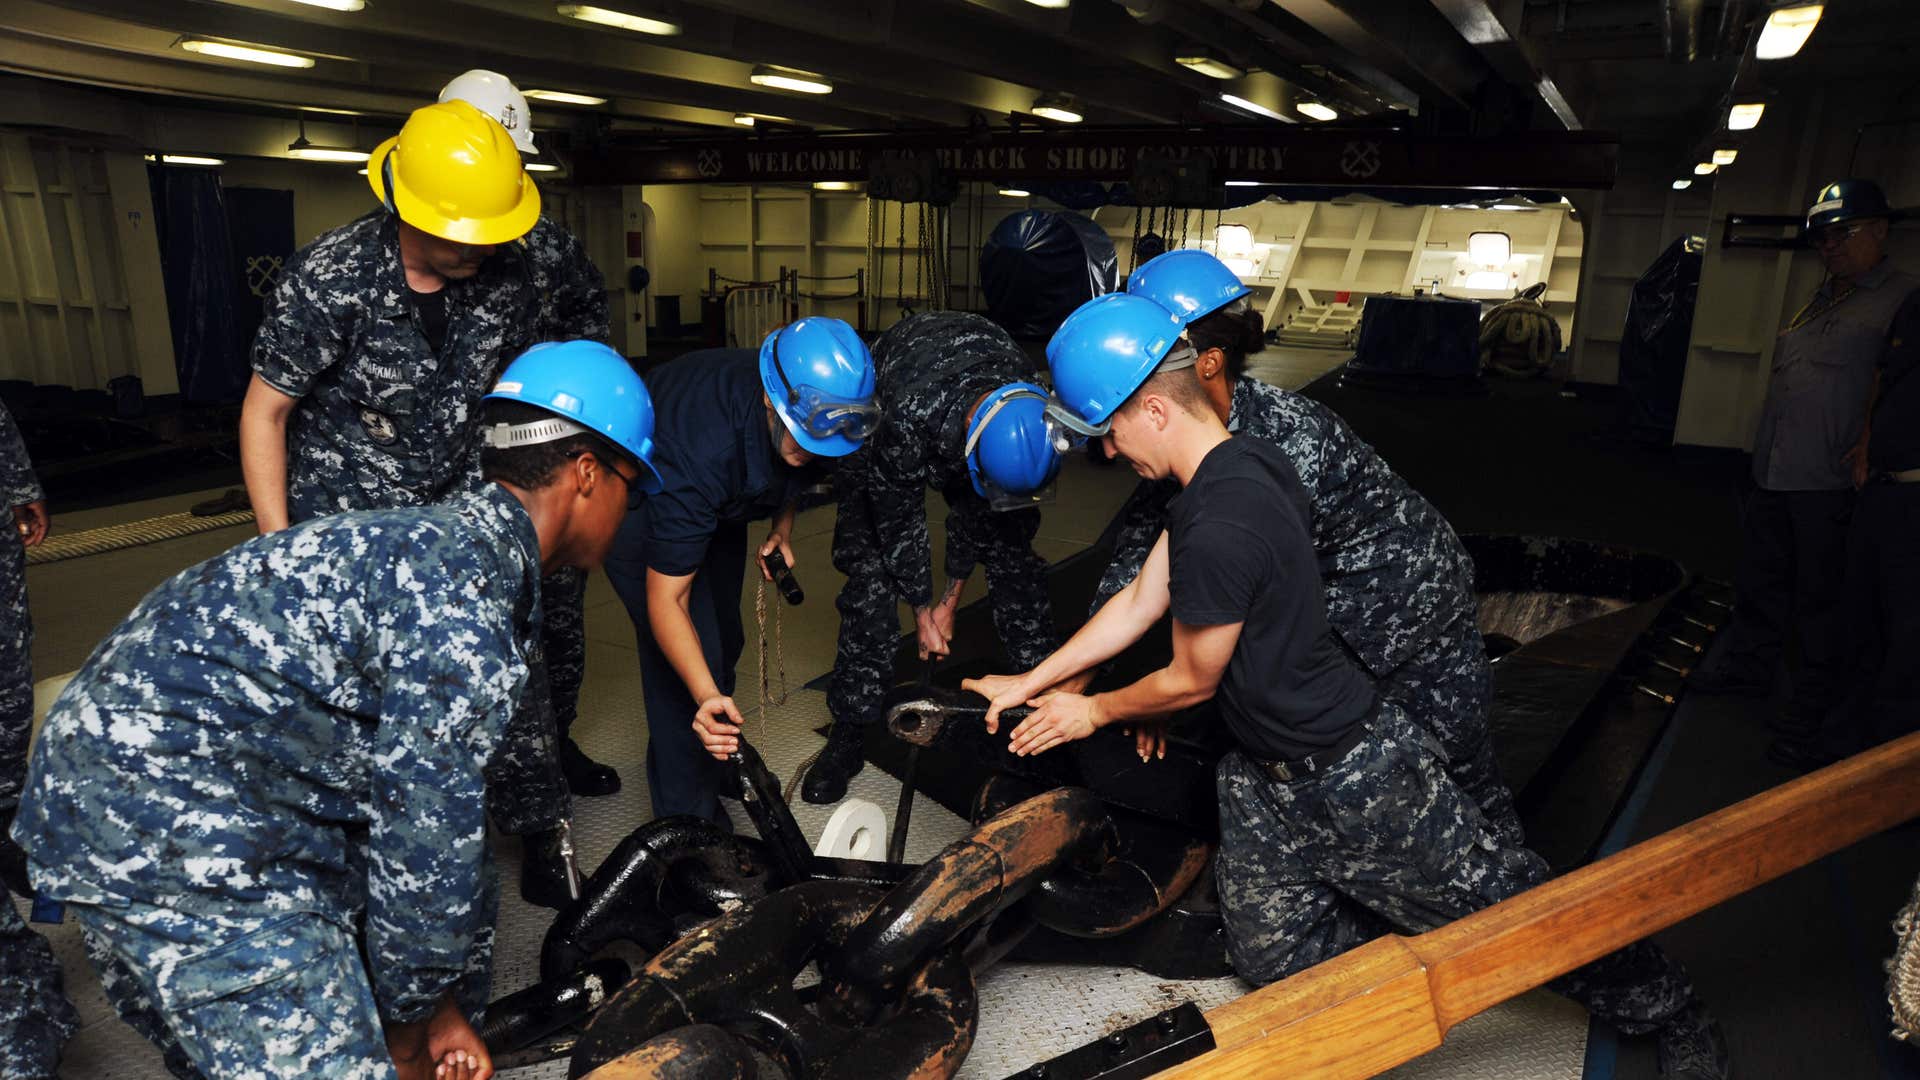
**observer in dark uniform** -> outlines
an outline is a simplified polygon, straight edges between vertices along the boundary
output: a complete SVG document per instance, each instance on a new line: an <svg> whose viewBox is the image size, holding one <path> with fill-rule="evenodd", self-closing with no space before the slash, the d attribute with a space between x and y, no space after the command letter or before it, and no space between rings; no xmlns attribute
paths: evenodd
<svg viewBox="0 0 1920 1080"><path fill-rule="evenodd" d="M1215 414L1231 432L1275 445L1286 456L1310 497L1310 530L1318 560L1328 621L1380 692L1435 735L1449 773L1506 840L1520 842L1523 833L1510 791L1499 774L1488 732L1492 676L1478 625L1473 563L1448 521L1334 413L1318 402L1245 376L1246 357L1264 345L1262 317L1247 304L1248 288L1219 259L1199 250L1183 249L1156 257L1129 276L1128 292L1153 301L1176 316L1198 355L1193 371ZM1095 610L1133 579L1166 524L1169 505L1181 490L1175 480L1143 481L1121 510L1114 554L1092 605Z"/></svg>
<svg viewBox="0 0 1920 1080"><path fill-rule="evenodd" d="M743 719L731 696L745 639L740 610L749 521L770 517L774 520L757 556L777 550L792 567L791 531L803 474L816 457L833 458L851 452L874 426L872 360L854 329L837 319L809 318L771 333L760 350L722 349L693 352L653 370L648 379L657 408L663 490L625 521L605 570L635 623L648 730L647 777L655 816L687 814L727 823L719 798L724 768L702 751L695 727L717 727L735 736Z"/></svg>
<svg viewBox="0 0 1920 1080"><path fill-rule="evenodd" d="M608 338L608 313L602 280L573 237L539 215L540 198L507 131L464 101L423 107L370 160L368 179L385 207L318 238L294 256L270 300L253 346L254 373L240 420L243 470L259 527L266 533L331 512L425 505L479 485L479 402L508 361L536 341ZM524 894L554 907L567 899L558 828L570 812L569 792L559 768L550 696L569 702L578 691L580 650L568 648L555 694L531 693L495 767L490 805L503 831L528 836ZM577 624L578 574L550 582L548 593L577 610L556 612L557 625ZM546 688L550 671L536 658L535 683Z"/></svg>
<svg viewBox="0 0 1920 1080"><path fill-rule="evenodd" d="M1771 376L1753 448L1752 487L1742 506L1742 547L1736 582L1736 606L1723 657L1690 677L1689 685L1701 691L1769 695L1789 636L1796 638L1802 663L1786 711L1775 727L1792 735L1807 735L1845 691L1852 664L1844 601L1848 524L1855 507L1855 482L1849 452L1859 443L1876 369L1887 351L1893 319L1920 285L1920 279L1891 268L1884 255L1888 208L1881 190L1869 180L1843 180L1825 187L1807 215L1808 235L1829 274L1811 299L1789 321L1776 343Z"/></svg>
<svg viewBox="0 0 1920 1080"><path fill-rule="evenodd" d="M487 406L486 483L430 506L331 514L244 543L163 583L101 644L54 704L34 753L14 836L28 852L34 885L77 915L116 1009L158 1046L175 1048L209 1076L429 1077L455 1053L490 1071L484 1046L468 1024L487 1003L496 895L487 848L483 773L527 683L542 568L598 564L628 508L651 486L651 414L644 385L621 356L594 342L537 345L508 368Z"/></svg>
<svg viewBox="0 0 1920 1080"><path fill-rule="evenodd" d="M1913 731L1920 723L1920 377L1920 288L1910 288L1894 312L1883 342L1872 342L1866 351L1877 356L1859 441L1851 455L1852 479L1859 490L1850 530L1844 617L1860 667L1822 729L1802 739L1783 739L1770 750L1776 761L1799 767L1814 767ZM1882 251L1892 216L1879 192L1866 181L1841 181L1823 192L1823 201L1841 201L1818 228L1809 221L1809 238L1822 253L1854 249L1862 261ZM1902 278L1879 261L1866 277L1883 273L1881 289Z"/></svg>
<svg viewBox="0 0 1920 1080"><path fill-rule="evenodd" d="M53 1080L64 1046L79 1025L78 1015L63 993L62 972L47 942L31 930L17 912L10 892L32 893L25 875L25 856L6 834L20 799L25 774L33 708L31 652L32 632L25 578L25 549L43 542L49 523L44 496L11 413L0 405L0 506L7 536L0 538L0 1076L25 1080Z"/></svg>
<svg viewBox="0 0 1920 1080"><path fill-rule="evenodd" d="M884 692L892 685L900 600L913 608L921 655L945 656L961 591L976 567L985 565L994 624L1008 657L1023 668L1035 664L1056 644L1042 558L1031 547L1040 523L1033 493L1050 482L1059 464L1045 427L1044 391L1028 382L1031 364L1007 332L981 316L959 312L933 312L907 317L883 334L874 345L881 424L865 448L836 470L837 511L831 559L847 580L835 604L842 618L827 701L834 720L827 746L806 775L802 797L817 804L837 802L861 767L864 731L878 720ZM939 490L948 507L944 587L935 594L926 509L927 489Z"/></svg>
<svg viewBox="0 0 1920 1080"><path fill-rule="evenodd" d="M1065 679L1113 657L1170 613L1174 653L1170 664L1130 685L1089 697L1066 692L1047 695L1010 736L1016 755L1044 752L1111 724L1134 724L1212 699L1235 745L1217 766L1221 842L1215 870L1231 961L1241 977L1261 985L1325 961L1391 929L1424 932L1545 881L1549 870L1539 855L1502 838L1448 775L1438 744L1348 658L1328 625L1311 530L1311 502L1283 452L1267 441L1231 436L1187 372L1194 354L1170 313L1137 296L1100 297L1068 319L1048 347L1060 404L1146 478L1176 477L1184 489L1169 507L1168 525L1136 577L1055 654L1027 674L964 683L991 699L987 727L994 731L1001 709L1027 703ZM1555 984L1628 1033L1659 1031L1662 1072L1670 1076L1725 1078L1725 1045L1681 972L1655 948L1643 942L1574 973Z"/></svg>

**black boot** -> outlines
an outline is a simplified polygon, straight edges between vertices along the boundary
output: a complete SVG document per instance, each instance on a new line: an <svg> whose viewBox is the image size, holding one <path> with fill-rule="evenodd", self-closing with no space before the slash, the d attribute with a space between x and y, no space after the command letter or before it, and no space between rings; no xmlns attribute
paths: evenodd
<svg viewBox="0 0 1920 1080"><path fill-rule="evenodd" d="M1728 1080L1730 1067L1730 1055L1724 1035L1717 1021L1696 1001L1670 1019L1656 1032L1658 1068L1661 1076L1673 1080Z"/></svg>
<svg viewBox="0 0 1920 1080"><path fill-rule="evenodd" d="M522 899L530 904L559 910L565 908L574 898L569 885L569 861L572 851L565 826L523 836L523 849L520 891Z"/></svg>
<svg viewBox="0 0 1920 1080"><path fill-rule="evenodd" d="M864 729L857 725L836 721L831 728L826 746L808 770L802 789L802 797L809 804L835 804L845 797L850 779L863 769Z"/></svg>
<svg viewBox="0 0 1920 1080"><path fill-rule="evenodd" d="M596 762L586 755L571 738L562 738L559 750L559 760L562 772L572 793L582 797L594 797L611 795L621 791L621 780L616 770L609 766Z"/></svg>

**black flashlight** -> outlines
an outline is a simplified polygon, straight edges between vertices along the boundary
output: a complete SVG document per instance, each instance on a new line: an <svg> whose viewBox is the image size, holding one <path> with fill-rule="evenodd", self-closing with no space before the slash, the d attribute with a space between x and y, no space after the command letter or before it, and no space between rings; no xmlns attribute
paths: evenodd
<svg viewBox="0 0 1920 1080"><path fill-rule="evenodd" d="M775 548L764 557L763 562L780 593L790 605L800 605L804 599L804 593L787 564L779 549Z"/></svg>

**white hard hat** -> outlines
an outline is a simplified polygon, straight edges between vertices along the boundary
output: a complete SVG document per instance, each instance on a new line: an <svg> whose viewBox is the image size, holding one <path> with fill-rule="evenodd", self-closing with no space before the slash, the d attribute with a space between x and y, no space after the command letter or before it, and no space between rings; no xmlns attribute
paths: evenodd
<svg viewBox="0 0 1920 1080"><path fill-rule="evenodd" d="M530 109L524 96L505 76L483 69L473 69L455 77L439 92L438 103L460 100L471 104L484 115L498 122L506 129L521 152L529 154L537 153L532 134Z"/></svg>

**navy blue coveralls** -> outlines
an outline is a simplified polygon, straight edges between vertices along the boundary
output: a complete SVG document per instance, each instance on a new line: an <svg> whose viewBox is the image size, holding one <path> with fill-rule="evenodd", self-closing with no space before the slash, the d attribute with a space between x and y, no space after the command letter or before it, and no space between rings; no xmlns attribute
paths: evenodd
<svg viewBox="0 0 1920 1080"><path fill-rule="evenodd" d="M645 377L656 409L654 464L662 475L663 489L625 517L604 568L635 624L649 737L647 776L654 815L689 814L726 822L718 800L724 769L701 745L691 726L698 704L654 640L647 612L646 581L648 569L670 576L694 575L688 608L707 663L722 694L733 695L734 669L746 643L740 611L743 579L748 570L748 521L772 516L797 489L797 472L780 461L753 349L713 349L693 352L656 369Z"/></svg>

